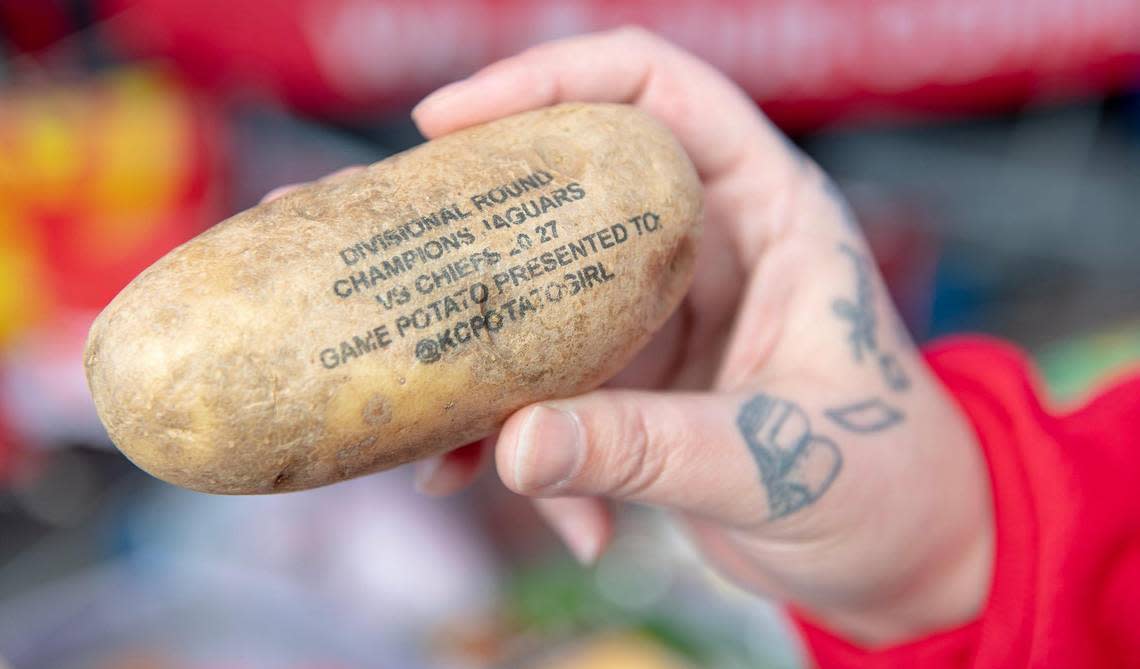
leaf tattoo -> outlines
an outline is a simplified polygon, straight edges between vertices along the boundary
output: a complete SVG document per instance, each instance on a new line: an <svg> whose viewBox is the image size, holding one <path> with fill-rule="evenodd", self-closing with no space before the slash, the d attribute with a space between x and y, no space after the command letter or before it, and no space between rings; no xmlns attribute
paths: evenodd
<svg viewBox="0 0 1140 669"><path fill-rule="evenodd" d="M878 318L875 312L874 293L870 260L862 253L847 243L840 243L838 247L840 252L848 256L854 265L856 277L856 292L854 300L836 297L831 304L833 313L849 323L848 339L852 348L852 356L857 363L862 363L866 357L873 356L888 387L895 391L904 391L910 387L910 379L894 354L880 350L877 334Z"/></svg>

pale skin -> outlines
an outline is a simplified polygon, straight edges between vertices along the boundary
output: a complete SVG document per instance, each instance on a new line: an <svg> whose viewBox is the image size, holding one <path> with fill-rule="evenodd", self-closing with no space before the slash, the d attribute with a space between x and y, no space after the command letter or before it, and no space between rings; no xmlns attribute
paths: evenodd
<svg viewBox="0 0 1140 669"><path fill-rule="evenodd" d="M743 93L714 69L659 38L634 28L547 42L428 95L412 112L417 125L428 139L511 114L566 101L622 102L637 105L672 129L700 173L705 193L704 231L694 282L683 304L642 353L602 390L520 409L495 436L416 466L418 486L429 494L449 494L468 484L491 457L505 486L529 498L578 559L590 563L604 551L612 536L613 502L633 502L666 508L685 526L709 563L729 579L752 592L794 604L817 621L861 644L878 647L967 623L979 613L989 588L994 545L989 481L983 457L968 423L928 369L905 334L846 206L824 174L782 137Z"/></svg>

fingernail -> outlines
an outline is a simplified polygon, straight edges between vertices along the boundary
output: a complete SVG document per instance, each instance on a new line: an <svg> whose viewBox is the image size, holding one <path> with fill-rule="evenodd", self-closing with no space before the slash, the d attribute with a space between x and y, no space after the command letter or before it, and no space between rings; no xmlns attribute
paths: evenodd
<svg viewBox="0 0 1140 669"><path fill-rule="evenodd" d="M533 409L521 432L515 459L515 481L520 490L527 491L550 488L570 478L575 472L579 464L582 448L579 425L573 415L564 411L543 406Z"/></svg>
<svg viewBox="0 0 1140 669"><path fill-rule="evenodd" d="M433 494L432 485L433 479L439 471L443 463L443 457L436 456L419 462L414 465L414 473L413 484L416 491L420 493L429 495Z"/></svg>
<svg viewBox="0 0 1140 669"><path fill-rule="evenodd" d="M571 527L569 528L560 528L559 534L563 541L579 563L588 566L597 561L601 547L601 535L594 528L586 527Z"/></svg>
<svg viewBox="0 0 1140 669"><path fill-rule="evenodd" d="M280 186L273 189L264 195L261 200L261 203L267 203L279 198L298 188L300 184L287 184L289 185Z"/></svg>
<svg viewBox="0 0 1140 669"><path fill-rule="evenodd" d="M466 87L468 80L463 79L444 86L431 93L414 106L411 113L415 115L420 109L426 105L433 105L444 101L460 92Z"/></svg>

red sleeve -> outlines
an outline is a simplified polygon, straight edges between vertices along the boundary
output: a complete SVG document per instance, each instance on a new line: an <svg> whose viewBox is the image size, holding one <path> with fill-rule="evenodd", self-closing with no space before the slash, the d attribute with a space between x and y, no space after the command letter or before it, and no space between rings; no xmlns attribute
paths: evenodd
<svg viewBox="0 0 1140 669"><path fill-rule="evenodd" d="M988 463L994 494L996 530L996 560L991 590L981 616L970 624L903 645L881 649L861 649L799 617L795 620L818 666L826 669L908 667L928 669L979 669L1027 667L1140 667L1140 374L1123 380L1074 412L1055 416L1042 407L1034 374L1023 355L1012 347L982 338L960 338L928 348L925 359L970 419Z"/></svg>

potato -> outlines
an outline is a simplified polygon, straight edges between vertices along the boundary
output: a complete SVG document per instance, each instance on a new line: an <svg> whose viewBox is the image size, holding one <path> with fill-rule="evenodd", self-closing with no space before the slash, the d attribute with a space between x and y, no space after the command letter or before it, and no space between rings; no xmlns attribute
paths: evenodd
<svg viewBox="0 0 1140 669"><path fill-rule="evenodd" d="M139 467L173 484L214 493L268 493L320 486L446 451L492 433L513 411L533 402L573 395L596 387L623 367L679 304L691 278L699 231L700 183L685 153L666 128L632 106L608 104L565 104L494 121L435 140L346 176L319 181L234 216L167 254L132 281L99 316L90 331L85 354L86 373L97 410L115 444Z"/></svg>

